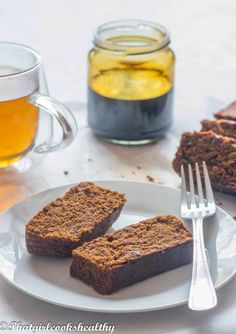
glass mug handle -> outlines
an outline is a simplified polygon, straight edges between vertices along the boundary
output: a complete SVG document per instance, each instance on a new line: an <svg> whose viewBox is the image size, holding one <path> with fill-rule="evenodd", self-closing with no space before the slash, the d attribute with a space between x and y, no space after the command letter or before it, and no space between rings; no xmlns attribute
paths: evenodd
<svg viewBox="0 0 236 334"><path fill-rule="evenodd" d="M51 115L58 122L62 129L62 139L57 143L51 143L45 142L35 147L34 151L38 153L44 153L51 152L64 149L66 147L71 143L76 136L77 132L77 126L76 121L73 115L69 109L64 105L60 102L48 96L38 93L34 93L29 98L29 103L30 103L42 109Z"/></svg>

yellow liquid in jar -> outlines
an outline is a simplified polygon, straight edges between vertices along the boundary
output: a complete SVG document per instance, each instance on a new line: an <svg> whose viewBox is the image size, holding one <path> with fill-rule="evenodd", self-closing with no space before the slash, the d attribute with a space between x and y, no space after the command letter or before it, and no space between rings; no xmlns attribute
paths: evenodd
<svg viewBox="0 0 236 334"><path fill-rule="evenodd" d="M170 81L158 71L153 70L135 69L130 68L126 69L113 69L105 71L100 75L92 79L91 87L94 91L104 96L116 99L133 100L139 100L155 98L155 97L163 95L171 89L172 85Z"/></svg>
<svg viewBox="0 0 236 334"><path fill-rule="evenodd" d="M121 51L116 51L113 53L102 50L94 50L90 55L89 87L97 93L110 98L130 100L140 100L153 98L164 95L172 88L173 82L173 71L174 57L173 53L170 49L165 48L161 51L144 54L137 54L131 53L135 51L139 46L143 46L151 42L153 43L157 40L141 36L120 36L107 40L115 44L116 48L122 48L127 45L131 45L128 54Z"/></svg>

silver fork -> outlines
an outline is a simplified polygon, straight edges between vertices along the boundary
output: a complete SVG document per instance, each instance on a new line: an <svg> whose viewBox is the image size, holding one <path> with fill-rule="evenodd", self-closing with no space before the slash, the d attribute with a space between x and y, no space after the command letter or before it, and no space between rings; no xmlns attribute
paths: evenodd
<svg viewBox="0 0 236 334"><path fill-rule="evenodd" d="M191 219L193 226L193 244L194 248L193 253L193 261L192 278L188 304L189 308L193 310L205 310L213 308L217 305L217 299L215 289L211 279L204 245L203 226L203 218L214 215L216 211L216 207L212 190L210 180L205 162L203 162L203 171L206 194L206 200L204 200L202 185L198 163L195 164L197 186L198 192L198 196L196 196L192 169L190 163L188 166L189 181L190 193L187 193L186 186L185 174L183 166L181 166L182 189L181 190L181 217L185 219Z"/></svg>

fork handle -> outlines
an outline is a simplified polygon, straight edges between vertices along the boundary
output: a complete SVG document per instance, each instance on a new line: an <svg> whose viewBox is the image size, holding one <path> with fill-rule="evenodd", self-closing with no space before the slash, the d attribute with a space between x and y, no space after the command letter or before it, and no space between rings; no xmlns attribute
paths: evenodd
<svg viewBox="0 0 236 334"><path fill-rule="evenodd" d="M211 279L204 245L203 228L203 220L202 216L197 218L192 218L193 226L193 244L194 248L193 253L193 261L192 278L190 291L188 305L190 309L195 310L206 310L215 307L217 303L217 299L215 289Z"/></svg>

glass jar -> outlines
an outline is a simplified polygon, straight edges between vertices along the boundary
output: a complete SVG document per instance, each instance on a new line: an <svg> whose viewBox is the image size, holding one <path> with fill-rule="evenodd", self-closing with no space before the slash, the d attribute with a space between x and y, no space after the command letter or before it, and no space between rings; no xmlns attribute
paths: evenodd
<svg viewBox="0 0 236 334"><path fill-rule="evenodd" d="M170 40L167 30L159 24L137 20L120 20L107 23L100 26L95 34L93 47L88 56L88 123L95 134L116 143L132 145L144 144L152 142L165 133L172 123L173 87L175 56L169 46Z"/></svg>

